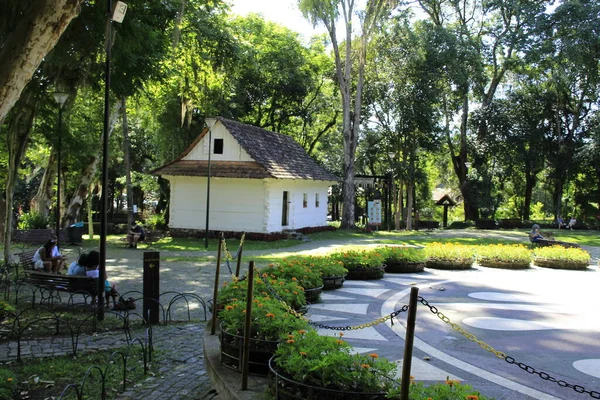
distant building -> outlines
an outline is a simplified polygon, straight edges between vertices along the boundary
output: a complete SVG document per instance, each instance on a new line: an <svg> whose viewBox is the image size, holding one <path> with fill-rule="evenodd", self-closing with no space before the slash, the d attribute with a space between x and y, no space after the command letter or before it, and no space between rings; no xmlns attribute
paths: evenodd
<svg viewBox="0 0 600 400"><path fill-rule="evenodd" d="M190 146L175 160L153 171L153 174L162 176L170 181L171 187L169 227L173 230L206 230L207 186L210 168L209 231L222 231L271 233L308 227L327 226L328 187L340 180L318 165L297 142L288 136L223 118L218 117L206 119L207 127Z"/></svg>

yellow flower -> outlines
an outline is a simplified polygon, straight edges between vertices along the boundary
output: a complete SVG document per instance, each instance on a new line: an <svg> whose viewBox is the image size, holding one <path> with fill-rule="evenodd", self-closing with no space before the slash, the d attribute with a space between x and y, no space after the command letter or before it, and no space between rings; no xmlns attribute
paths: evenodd
<svg viewBox="0 0 600 400"><path fill-rule="evenodd" d="M8 383L9 382L12 382L14 380L12 379L14 378L11 377L7 378Z"/></svg>

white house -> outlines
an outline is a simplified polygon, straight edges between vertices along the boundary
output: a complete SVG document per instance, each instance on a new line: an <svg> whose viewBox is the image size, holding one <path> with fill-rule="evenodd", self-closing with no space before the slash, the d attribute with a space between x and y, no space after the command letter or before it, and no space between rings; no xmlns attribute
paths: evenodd
<svg viewBox="0 0 600 400"><path fill-rule="evenodd" d="M207 127L190 146L175 160L155 170L153 174L162 176L170 181L171 188L169 225L172 230L206 230L208 202L208 229L212 231L224 231L270 233L309 227L325 226L327 222L327 211L328 187L339 181L336 177L318 165L292 137L218 117L206 119ZM207 190L210 195L207 203Z"/></svg>

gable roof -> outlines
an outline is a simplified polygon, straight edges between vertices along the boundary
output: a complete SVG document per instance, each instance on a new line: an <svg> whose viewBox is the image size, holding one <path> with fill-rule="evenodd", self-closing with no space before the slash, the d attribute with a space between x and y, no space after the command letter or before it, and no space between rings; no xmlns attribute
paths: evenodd
<svg viewBox="0 0 600 400"><path fill-rule="evenodd" d="M235 178L256 178L297 179L331 181L338 181L338 178L317 164L295 140L289 136L274 132L217 116L217 121L221 122L229 132L254 161L253 162L221 161L216 162L211 160L211 176ZM170 163L153 171L154 175L208 176L208 162L204 160L191 161L183 159L200 141L208 132L208 127L180 156Z"/></svg>

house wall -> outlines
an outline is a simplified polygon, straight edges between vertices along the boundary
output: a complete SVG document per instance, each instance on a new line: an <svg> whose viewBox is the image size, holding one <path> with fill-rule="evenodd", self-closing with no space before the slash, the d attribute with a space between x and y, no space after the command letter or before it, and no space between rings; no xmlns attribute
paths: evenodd
<svg viewBox="0 0 600 400"><path fill-rule="evenodd" d="M219 178L212 177L210 192L209 229L215 231L260 232L265 233L280 232L286 229L297 229L305 227L325 226L327 222L327 195L328 183L319 181L285 180L266 179L262 180ZM169 224L170 228L204 230L206 225L206 177L165 176L171 183L171 211ZM282 227L283 191L289 191L289 224ZM315 204L315 196L318 192L319 198L319 208ZM307 205L303 206L305 192L307 196Z"/></svg>
<svg viewBox="0 0 600 400"><path fill-rule="evenodd" d="M268 212L266 219L266 232L278 232L285 229L293 230L308 227L325 226L327 223L327 194L329 183L320 181L286 180L269 180L266 186L266 200ZM289 191L289 224L282 227L283 191ZM319 207L315 206L315 195L318 194L319 200ZM307 200L306 208L304 206L304 194L306 194Z"/></svg>
<svg viewBox="0 0 600 400"><path fill-rule="evenodd" d="M214 154L214 148L211 143L211 150L213 153L211 156L211 160L220 161L254 161L229 132L219 121L212 129L212 133L207 133L198 143L182 160L208 160L208 150L209 136L212 136L213 144L215 139L223 139L223 154Z"/></svg>
<svg viewBox="0 0 600 400"><path fill-rule="evenodd" d="M260 180L216 178L212 177L210 183L209 229L215 231L264 232L265 220L264 182ZM169 225L171 228L204 230L206 226L206 197L207 179L202 177L165 176L171 183L171 204Z"/></svg>

